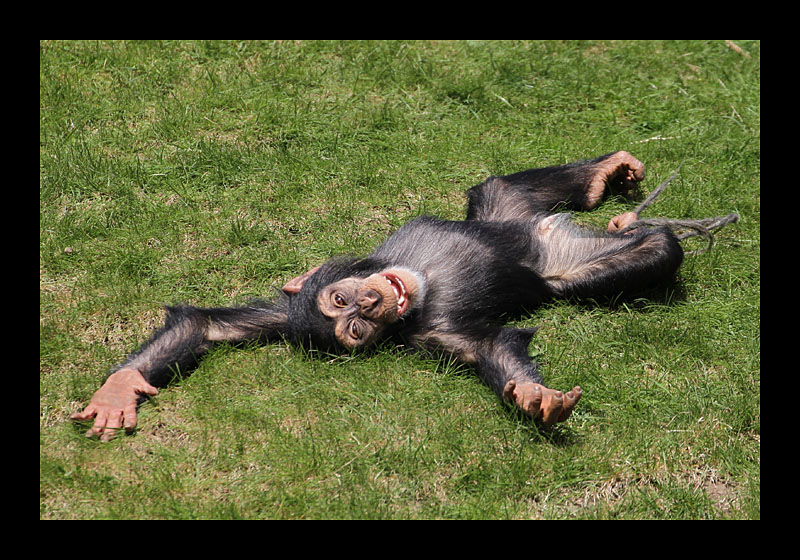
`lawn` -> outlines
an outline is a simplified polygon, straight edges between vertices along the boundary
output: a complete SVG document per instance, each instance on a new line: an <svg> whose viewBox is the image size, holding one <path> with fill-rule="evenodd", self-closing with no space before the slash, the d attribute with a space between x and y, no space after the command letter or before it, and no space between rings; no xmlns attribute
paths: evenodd
<svg viewBox="0 0 800 560"><path fill-rule="evenodd" d="M40 519L760 519L760 41L741 41L427 42L272 42L40 42ZM191 375L180 377L140 408L138 432L104 443L83 437L87 426L70 423L68 416L83 407L111 369L164 322L164 304L229 305L273 294L285 281L336 254L363 255L404 222L424 213L460 220L465 212L465 190L488 176L583 159L626 149L647 165L644 195L680 167L680 173L643 217L698 218L739 212L740 221L720 231L710 252L687 256L674 284L629 300L549 302L517 324L540 327L529 348L552 387L582 386L585 396L570 421L547 431L513 413L466 367L384 346L371 357L318 355L282 344L215 347ZM578 220L600 226L637 202L612 196ZM687 240L686 250L703 248L703 241Z"/></svg>

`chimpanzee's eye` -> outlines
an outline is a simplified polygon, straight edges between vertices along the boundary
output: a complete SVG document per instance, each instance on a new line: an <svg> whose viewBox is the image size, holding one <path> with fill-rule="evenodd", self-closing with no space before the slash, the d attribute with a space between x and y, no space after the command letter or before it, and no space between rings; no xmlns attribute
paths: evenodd
<svg viewBox="0 0 800 560"><path fill-rule="evenodd" d="M342 308L346 307L347 305L346 301L342 295L336 292L333 296L333 301L335 306Z"/></svg>
<svg viewBox="0 0 800 560"><path fill-rule="evenodd" d="M360 339L361 337L361 330L360 326L357 321L354 321L350 323L350 333L352 337L356 339Z"/></svg>

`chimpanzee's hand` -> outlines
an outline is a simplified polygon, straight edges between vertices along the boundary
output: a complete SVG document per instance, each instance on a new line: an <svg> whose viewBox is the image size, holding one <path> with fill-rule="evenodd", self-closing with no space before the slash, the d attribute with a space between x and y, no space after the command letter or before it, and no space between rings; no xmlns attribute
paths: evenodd
<svg viewBox="0 0 800 560"><path fill-rule="evenodd" d="M508 402L514 402L516 406L534 419L541 418L542 424L548 428L557 422L563 422L568 418L581 397L582 391L578 385L565 394L560 391L553 390L533 382L524 382L518 383L512 379L505 386L503 393L504 400Z"/></svg>
<svg viewBox="0 0 800 560"><path fill-rule="evenodd" d="M103 386L94 394L88 406L81 412L77 412L71 416L71 420L87 420L95 418L94 426L85 433L88 438L99 434L101 441L110 441L122 426L130 433L137 425L137 402L139 394L156 395L159 391L147 382L139 371L134 369L121 369L110 376Z"/></svg>

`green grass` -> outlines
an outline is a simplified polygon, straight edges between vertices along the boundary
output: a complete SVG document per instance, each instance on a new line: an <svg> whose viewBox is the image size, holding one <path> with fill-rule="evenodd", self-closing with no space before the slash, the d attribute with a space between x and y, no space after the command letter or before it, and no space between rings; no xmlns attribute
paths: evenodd
<svg viewBox="0 0 800 560"><path fill-rule="evenodd" d="M50 42L40 42L40 518L92 518L653 518L760 518L760 42L736 41L746 55L720 42ZM742 220L720 232L712 252L687 258L675 286L640 299L615 303L553 302L520 324L542 327L530 346L550 383L561 388L581 384L585 395L571 421L546 433L508 411L470 370L384 347L375 357L319 357L285 345L215 348L199 368L140 408L139 432L106 444L85 438L67 416L85 405L108 371L163 322L162 304L229 305L274 292L288 279L335 254L363 254L409 218L428 212L452 219L463 216L465 189L491 175L572 161L624 148L647 164L646 192L683 164L679 176L645 215L691 218L739 212ZM602 224L632 203L613 197L581 220Z"/></svg>

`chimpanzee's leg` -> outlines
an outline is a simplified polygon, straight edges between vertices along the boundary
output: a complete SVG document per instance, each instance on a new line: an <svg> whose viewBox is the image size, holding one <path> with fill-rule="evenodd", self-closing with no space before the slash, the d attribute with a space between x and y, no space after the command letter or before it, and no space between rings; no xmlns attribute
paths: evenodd
<svg viewBox="0 0 800 560"><path fill-rule="evenodd" d="M672 277L682 262L683 251L676 237L667 228L653 229L640 228L628 234L609 233L572 224L568 214L555 214L532 220L533 234L538 250L537 271L557 296L567 296L592 297L636 292L658 284Z"/></svg>
<svg viewBox="0 0 800 560"><path fill-rule="evenodd" d="M467 213L467 220L484 220L501 221L527 219L538 213L551 212L560 205L586 210L598 205L607 187L628 191L644 178L644 164L626 152L620 151L592 159L559 166L530 170L499 177L491 177L468 191L469 203Z"/></svg>
<svg viewBox="0 0 800 560"><path fill-rule="evenodd" d="M436 351L443 351L474 367L479 375L505 402L513 404L532 418L540 420L546 427L568 419L583 394L581 388L575 385L570 391L564 392L545 386L536 364L528 355L528 345L536 329L500 328L487 328L486 331L467 334L455 332L429 332L416 335L415 344Z"/></svg>
<svg viewBox="0 0 800 560"><path fill-rule="evenodd" d="M480 376L505 402L513 404L533 418L540 419L546 427L568 419L582 395L582 390L578 385L566 393L545 386L536 364L528 355L528 346L534 330L526 329L503 328L498 331L497 335L483 339L476 354L475 368Z"/></svg>

